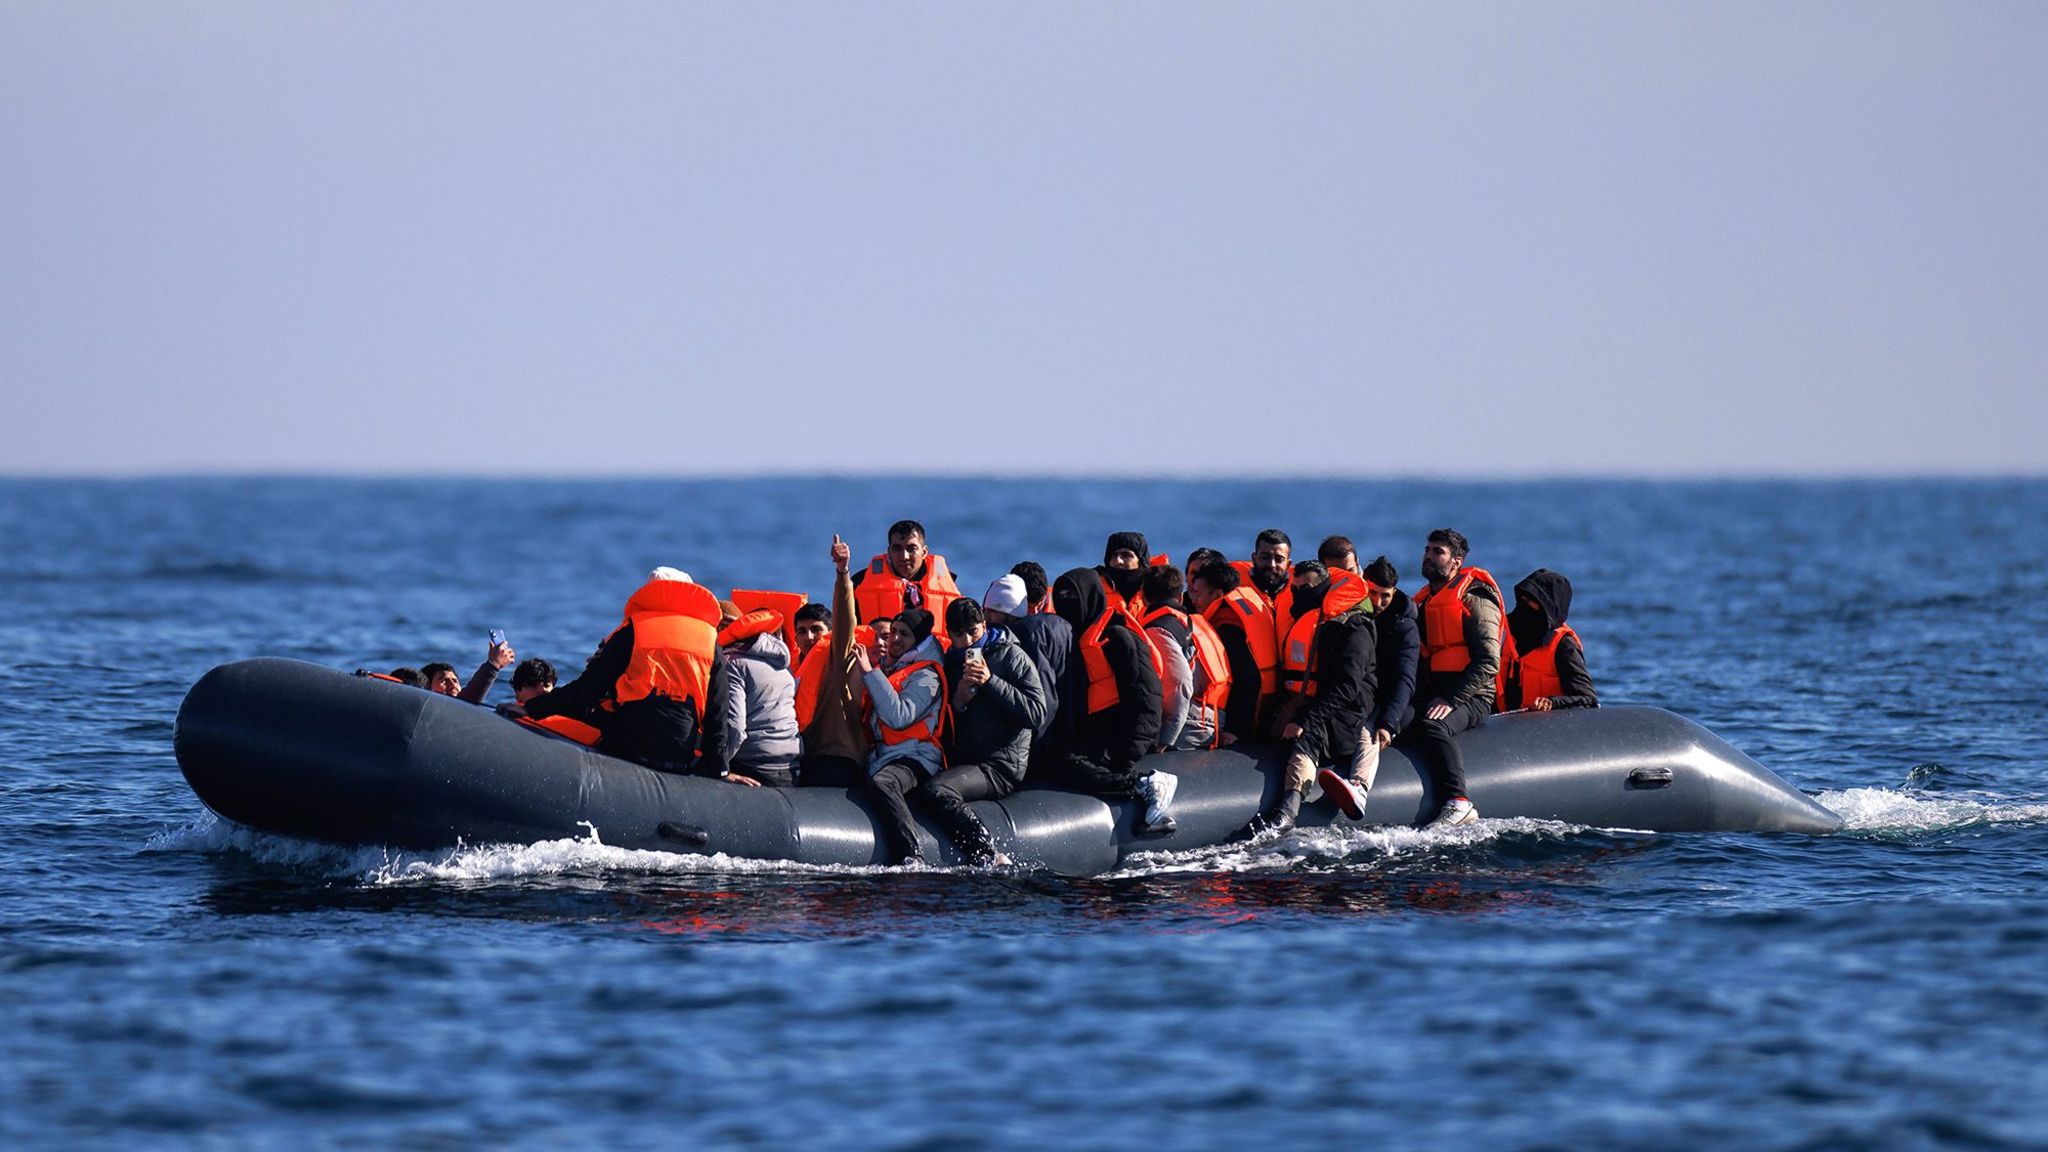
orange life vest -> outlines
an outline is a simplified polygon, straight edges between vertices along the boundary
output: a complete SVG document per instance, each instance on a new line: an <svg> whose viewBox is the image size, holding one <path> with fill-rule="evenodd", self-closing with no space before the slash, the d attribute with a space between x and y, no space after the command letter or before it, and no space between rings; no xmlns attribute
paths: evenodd
<svg viewBox="0 0 2048 1152"><path fill-rule="evenodd" d="M923 741L940 749L943 764L943 737L949 726L950 711L949 698L943 667L938 662L926 660L914 662L886 675L892 687L900 693L912 675L920 669L931 668L937 675L939 686L938 703L908 727L900 729L881 726L879 742L886 747L913 741ZM872 718L871 702L865 709Z"/></svg>
<svg viewBox="0 0 2048 1152"><path fill-rule="evenodd" d="M643 585L627 602L625 616L633 628L633 648L627 669L616 682L613 699L621 705L657 696L690 703L701 725L708 699L710 670L718 645L717 625L720 615L716 597L704 586L679 581L655 580Z"/></svg>
<svg viewBox="0 0 2048 1152"><path fill-rule="evenodd" d="M1569 624L1563 624L1554 630L1543 646L1531 652L1518 654L1515 658L1515 681L1519 690L1519 701L1501 700L1503 711L1509 706L1527 708L1538 698L1561 696L1565 693L1556 665L1557 650L1563 638L1568 635L1583 649L1583 642Z"/></svg>
<svg viewBox="0 0 2048 1152"><path fill-rule="evenodd" d="M1155 672L1163 678L1164 661L1142 626L1125 612L1113 609L1105 612L1077 640L1088 679L1086 713L1092 715L1120 703L1120 694L1103 645L1103 633L1112 620L1119 618L1145 639L1144 650L1149 657Z"/></svg>
<svg viewBox="0 0 2048 1152"><path fill-rule="evenodd" d="M744 612L760 609L768 609L779 612L784 641L793 655L798 649L795 631L796 611L808 603L808 595L799 593L732 588L729 599Z"/></svg>
<svg viewBox="0 0 2048 1152"><path fill-rule="evenodd" d="M1232 560L1227 563L1239 573L1240 581L1239 589L1256 598L1269 610L1273 607L1273 600L1258 589L1253 579L1253 569L1249 560Z"/></svg>
<svg viewBox="0 0 2048 1152"><path fill-rule="evenodd" d="M534 728L553 733L587 746L594 746L599 743L602 733L598 728L579 720L563 715L540 718L518 717L519 723Z"/></svg>
<svg viewBox="0 0 2048 1152"><path fill-rule="evenodd" d="M1507 604L1496 581L1487 570L1474 567L1461 567L1457 575L1439 590L1427 585L1412 597L1421 623L1420 667L1433 675L1450 675L1461 672L1471 664L1471 655L1466 645L1464 628L1469 611L1465 604L1465 595L1475 579L1493 589L1500 603ZM1506 628L1503 613L1502 644L1495 693L1497 706L1503 693L1506 672L1513 658L1512 640Z"/></svg>
<svg viewBox="0 0 2048 1152"><path fill-rule="evenodd" d="M1189 658L1191 672L1199 670L1201 686L1191 692L1190 707L1199 710L1208 717L1212 730L1220 737L1222 708L1227 701L1231 684L1228 657L1220 636L1208 619L1200 615L1190 615L1168 606L1153 610L1142 622L1144 633L1155 649L1155 654L1163 660L1164 653L1156 651L1159 642L1152 634L1150 625L1162 617L1178 620L1186 630L1193 650Z"/></svg>
<svg viewBox="0 0 2048 1152"><path fill-rule="evenodd" d="M718 632L717 640L721 647L742 642L766 633L781 631L784 622L782 615L775 610L763 608L747 612L731 622Z"/></svg>
<svg viewBox="0 0 2048 1152"><path fill-rule="evenodd" d="M923 577L913 582L898 577L890 566L886 553L872 557L863 579L853 588L860 620L871 622L884 616L893 617L903 610L906 589L914 583L922 594L922 609L931 613L935 621L934 633L944 639L944 623L947 604L961 595L943 557L937 554L927 554Z"/></svg>
<svg viewBox="0 0 2048 1152"><path fill-rule="evenodd" d="M1313 656L1315 631L1323 621L1348 611L1366 599L1367 589L1362 579L1344 570L1331 570L1329 583L1321 608L1292 621L1281 650L1281 683L1287 691L1314 694L1308 678Z"/></svg>
<svg viewBox="0 0 2048 1152"><path fill-rule="evenodd" d="M1259 672L1261 696L1272 695L1280 690L1279 667L1279 649L1276 640L1271 606L1257 590L1246 584L1215 600L1202 614L1216 628L1231 627L1242 631Z"/></svg>

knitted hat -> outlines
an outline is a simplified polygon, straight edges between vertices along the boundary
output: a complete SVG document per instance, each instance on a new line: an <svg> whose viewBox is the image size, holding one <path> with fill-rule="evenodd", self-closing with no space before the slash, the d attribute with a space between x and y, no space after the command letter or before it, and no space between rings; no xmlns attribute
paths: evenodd
<svg viewBox="0 0 2048 1152"><path fill-rule="evenodd" d="M1108 564L1113 554L1120 550L1128 549L1138 557L1141 565L1148 561L1150 554L1146 537L1141 532L1122 531L1112 533L1108 536L1103 557L1103 563Z"/></svg>

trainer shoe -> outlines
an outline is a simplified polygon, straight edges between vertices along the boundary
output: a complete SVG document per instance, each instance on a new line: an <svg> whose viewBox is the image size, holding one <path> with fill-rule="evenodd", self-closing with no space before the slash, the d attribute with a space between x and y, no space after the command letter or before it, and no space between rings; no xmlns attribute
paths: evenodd
<svg viewBox="0 0 2048 1152"><path fill-rule="evenodd" d="M1363 820L1367 796L1367 788L1361 781L1343 779L1332 768L1320 771L1316 779L1324 795L1332 799L1343 814L1351 820Z"/></svg>
<svg viewBox="0 0 2048 1152"><path fill-rule="evenodd" d="M1142 817L1141 833L1151 835L1162 835L1173 832L1178 826L1168 810L1177 788L1177 776L1168 773L1155 771L1139 783L1139 794L1147 802Z"/></svg>
<svg viewBox="0 0 2048 1152"><path fill-rule="evenodd" d="M1446 828L1476 822L1478 815L1475 805L1465 796L1451 798L1429 824L1429 828Z"/></svg>

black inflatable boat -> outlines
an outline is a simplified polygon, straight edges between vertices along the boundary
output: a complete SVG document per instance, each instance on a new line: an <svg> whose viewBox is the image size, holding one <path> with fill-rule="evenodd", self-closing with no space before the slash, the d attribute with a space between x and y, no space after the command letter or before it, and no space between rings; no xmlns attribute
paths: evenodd
<svg viewBox="0 0 2048 1152"><path fill-rule="evenodd" d="M217 667L192 687L178 715L174 745L182 771L204 804L225 818L258 829L334 842L418 849L492 842L528 843L588 835L587 823L606 845L823 864L865 865L883 862L877 824L857 794L832 788L768 789L661 773L526 729L484 708L412 688L296 661L254 658ZM1657 708L1616 707L1500 716L1461 737L1470 795L1486 818L1534 817L1590 826L1657 831L1834 832L1841 819L1696 723ZM1132 852L1197 848L1224 842L1276 796L1282 757L1275 747L1170 754L1159 765L1181 778L1173 809L1179 828L1167 836L1138 837L1135 804L1117 805L1063 791L1033 788L974 807L1015 861L1075 876L1107 871ZM1413 824L1431 811L1423 775L1403 751L1387 750L1365 814L1367 824ZM958 862L948 839L929 824L919 834L928 860ZM1304 809L1304 826L1343 820L1325 800Z"/></svg>

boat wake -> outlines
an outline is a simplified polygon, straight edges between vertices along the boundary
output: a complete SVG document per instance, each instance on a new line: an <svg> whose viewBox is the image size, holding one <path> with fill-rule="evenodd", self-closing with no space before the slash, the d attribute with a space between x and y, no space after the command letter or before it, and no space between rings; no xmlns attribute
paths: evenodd
<svg viewBox="0 0 2048 1152"><path fill-rule="evenodd" d="M1844 833L1889 837L1911 836L1981 825L2009 825L2048 822L2048 802L2003 798L1982 794L1940 793L1882 788L1855 788L1822 792L1814 798L1844 818Z"/></svg>

